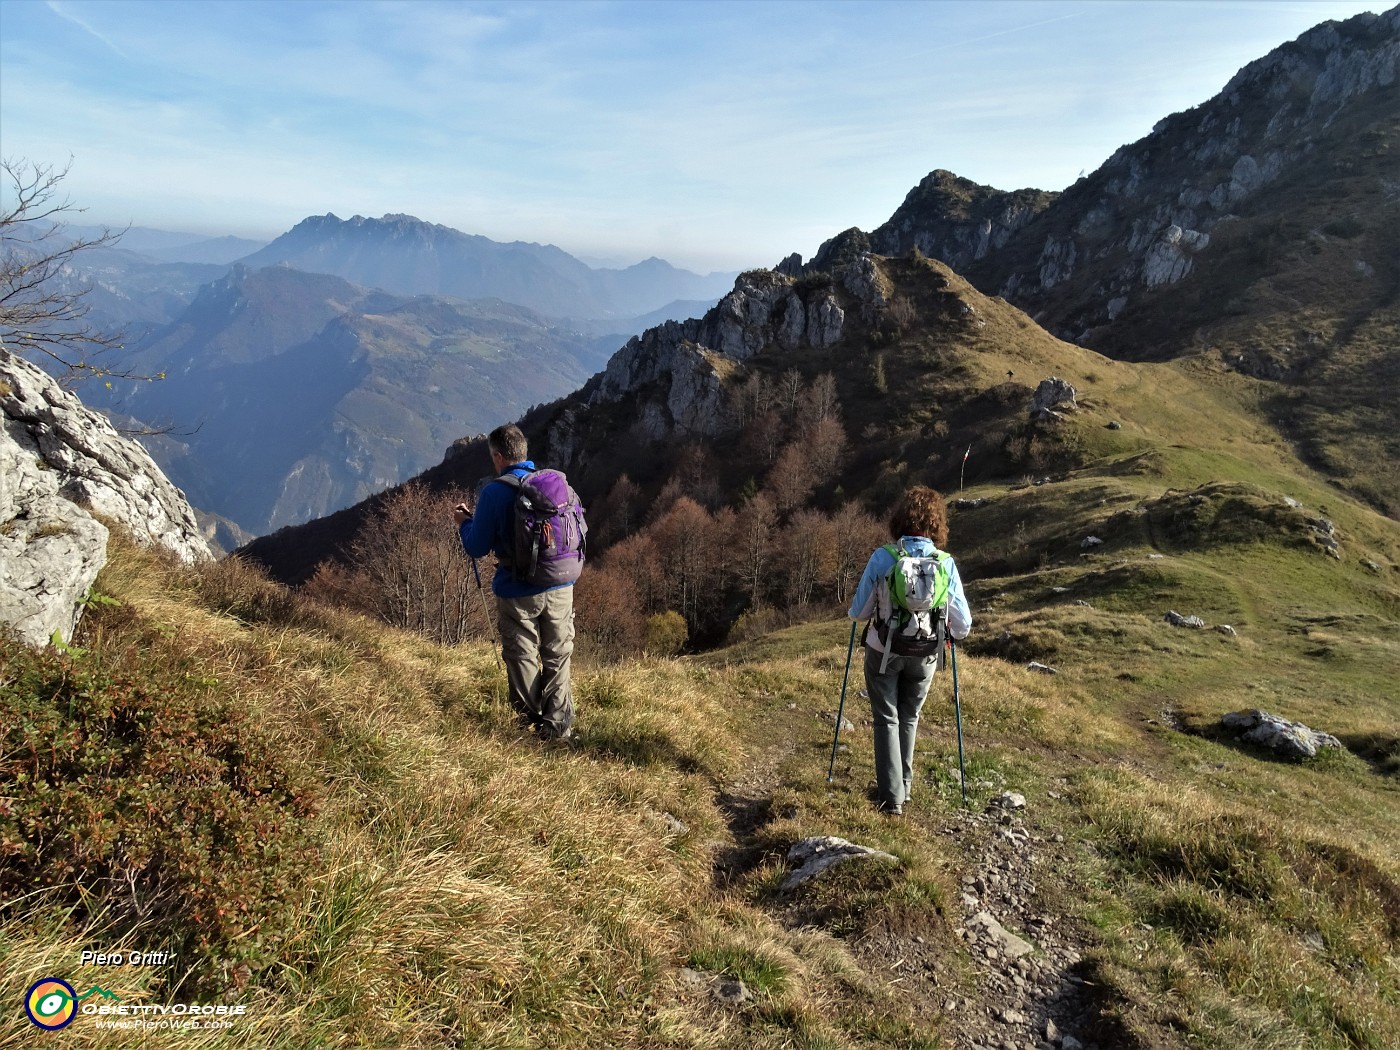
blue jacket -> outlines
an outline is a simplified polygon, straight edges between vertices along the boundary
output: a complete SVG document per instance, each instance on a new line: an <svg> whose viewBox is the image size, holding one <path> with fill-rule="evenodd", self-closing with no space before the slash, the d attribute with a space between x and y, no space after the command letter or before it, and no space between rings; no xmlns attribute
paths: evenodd
<svg viewBox="0 0 1400 1050"><path fill-rule="evenodd" d="M513 547L515 489L503 483L495 483L494 479L482 487L478 496L473 516L464 521L458 529L465 552L474 559L495 552L498 562L492 585L493 592L499 597L512 598L534 595L555 588L534 586L517 580L508 565ZM533 461L523 460L504 471L522 478L536 469Z"/></svg>
<svg viewBox="0 0 1400 1050"><path fill-rule="evenodd" d="M870 617L875 611L878 588L883 585L895 563L895 557L884 547L879 547L870 557L852 601L848 616L857 621ZM969 633L972 623L970 611L957 567L954 561L950 566L950 579L948 599L948 631L955 640L962 640ZM927 537L901 537L899 543L909 555L920 557L931 556L937 548Z"/></svg>

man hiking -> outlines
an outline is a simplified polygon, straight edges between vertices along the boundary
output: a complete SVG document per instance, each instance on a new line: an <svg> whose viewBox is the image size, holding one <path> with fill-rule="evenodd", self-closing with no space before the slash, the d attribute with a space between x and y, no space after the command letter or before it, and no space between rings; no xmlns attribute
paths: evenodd
<svg viewBox="0 0 1400 1050"><path fill-rule="evenodd" d="M482 485L472 516L462 504L453 511L465 552L474 559L494 552L498 563L491 587L496 598L498 626L508 678L510 702L522 725L542 740L567 740L573 737L574 709L569 676L574 640L573 582L530 582L536 567L519 564L517 499L523 485L537 470L529 458L526 439L519 427L509 424L494 429L488 437L488 448L497 476ZM548 471L565 486L563 475Z"/></svg>

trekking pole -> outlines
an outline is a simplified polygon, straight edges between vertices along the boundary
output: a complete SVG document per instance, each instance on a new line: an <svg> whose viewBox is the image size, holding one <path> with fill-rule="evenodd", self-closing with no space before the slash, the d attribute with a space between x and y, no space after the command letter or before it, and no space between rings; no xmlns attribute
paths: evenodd
<svg viewBox="0 0 1400 1050"><path fill-rule="evenodd" d="M843 715L845 697L857 627L857 622L853 620L847 657L836 721L836 726L828 772L827 783L831 784L833 777L834 765Z"/></svg>
<svg viewBox="0 0 1400 1050"><path fill-rule="evenodd" d="M962 724L960 708L959 685L956 654L956 645L950 634L948 640L951 656L951 663L953 683L953 693L955 708L961 788L963 805L967 805L966 779L964 759Z"/></svg>

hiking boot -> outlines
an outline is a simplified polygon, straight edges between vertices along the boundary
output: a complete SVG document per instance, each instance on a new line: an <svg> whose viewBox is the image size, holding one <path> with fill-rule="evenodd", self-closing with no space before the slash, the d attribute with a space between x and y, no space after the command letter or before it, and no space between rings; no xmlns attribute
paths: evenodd
<svg viewBox="0 0 1400 1050"><path fill-rule="evenodd" d="M902 804L888 801L883 801L878 804L877 808L881 813L891 816L903 816L903 808Z"/></svg>
<svg viewBox="0 0 1400 1050"><path fill-rule="evenodd" d="M566 744L572 746L577 744L578 738L574 728L570 726L561 731L557 731L546 723L541 725L537 730L537 737L541 740L546 742Z"/></svg>

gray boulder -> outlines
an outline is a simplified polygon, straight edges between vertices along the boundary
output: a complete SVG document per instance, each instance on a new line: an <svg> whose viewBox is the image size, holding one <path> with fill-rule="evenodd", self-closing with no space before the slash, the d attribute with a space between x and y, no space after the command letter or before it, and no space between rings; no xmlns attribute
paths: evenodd
<svg viewBox="0 0 1400 1050"><path fill-rule="evenodd" d="M1220 725L1238 733L1243 741L1267 747L1286 757L1312 758L1323 748L1343 748L1341 742L1335 737L1258 709L1229 713L1221 717Z"/></svg>
<svg viewBox="0 0 1400 1050"><path fill-rule="evenodd" d="M139 444L118 434L105 417L89 409L36 366L0 349L0 406L3 410L3 433L0 437L0 617L27 645L44 646L56 634L67 643L79 619L83 600L106 559L108 530L97 516L123 527L140 543L165 547L187 564L212 558L190 505Z"/></svg>
<svg viewBox="0 0 1400 1050"><path fill-rule="evenodd" d="M1077 392L1071 384L1061 378L1052 376L1041 381L1035 392L1030 413L1031 418L1037 420L1056 420L1062 418L1063 411L1071 411L1077 408Z"/></svg>

